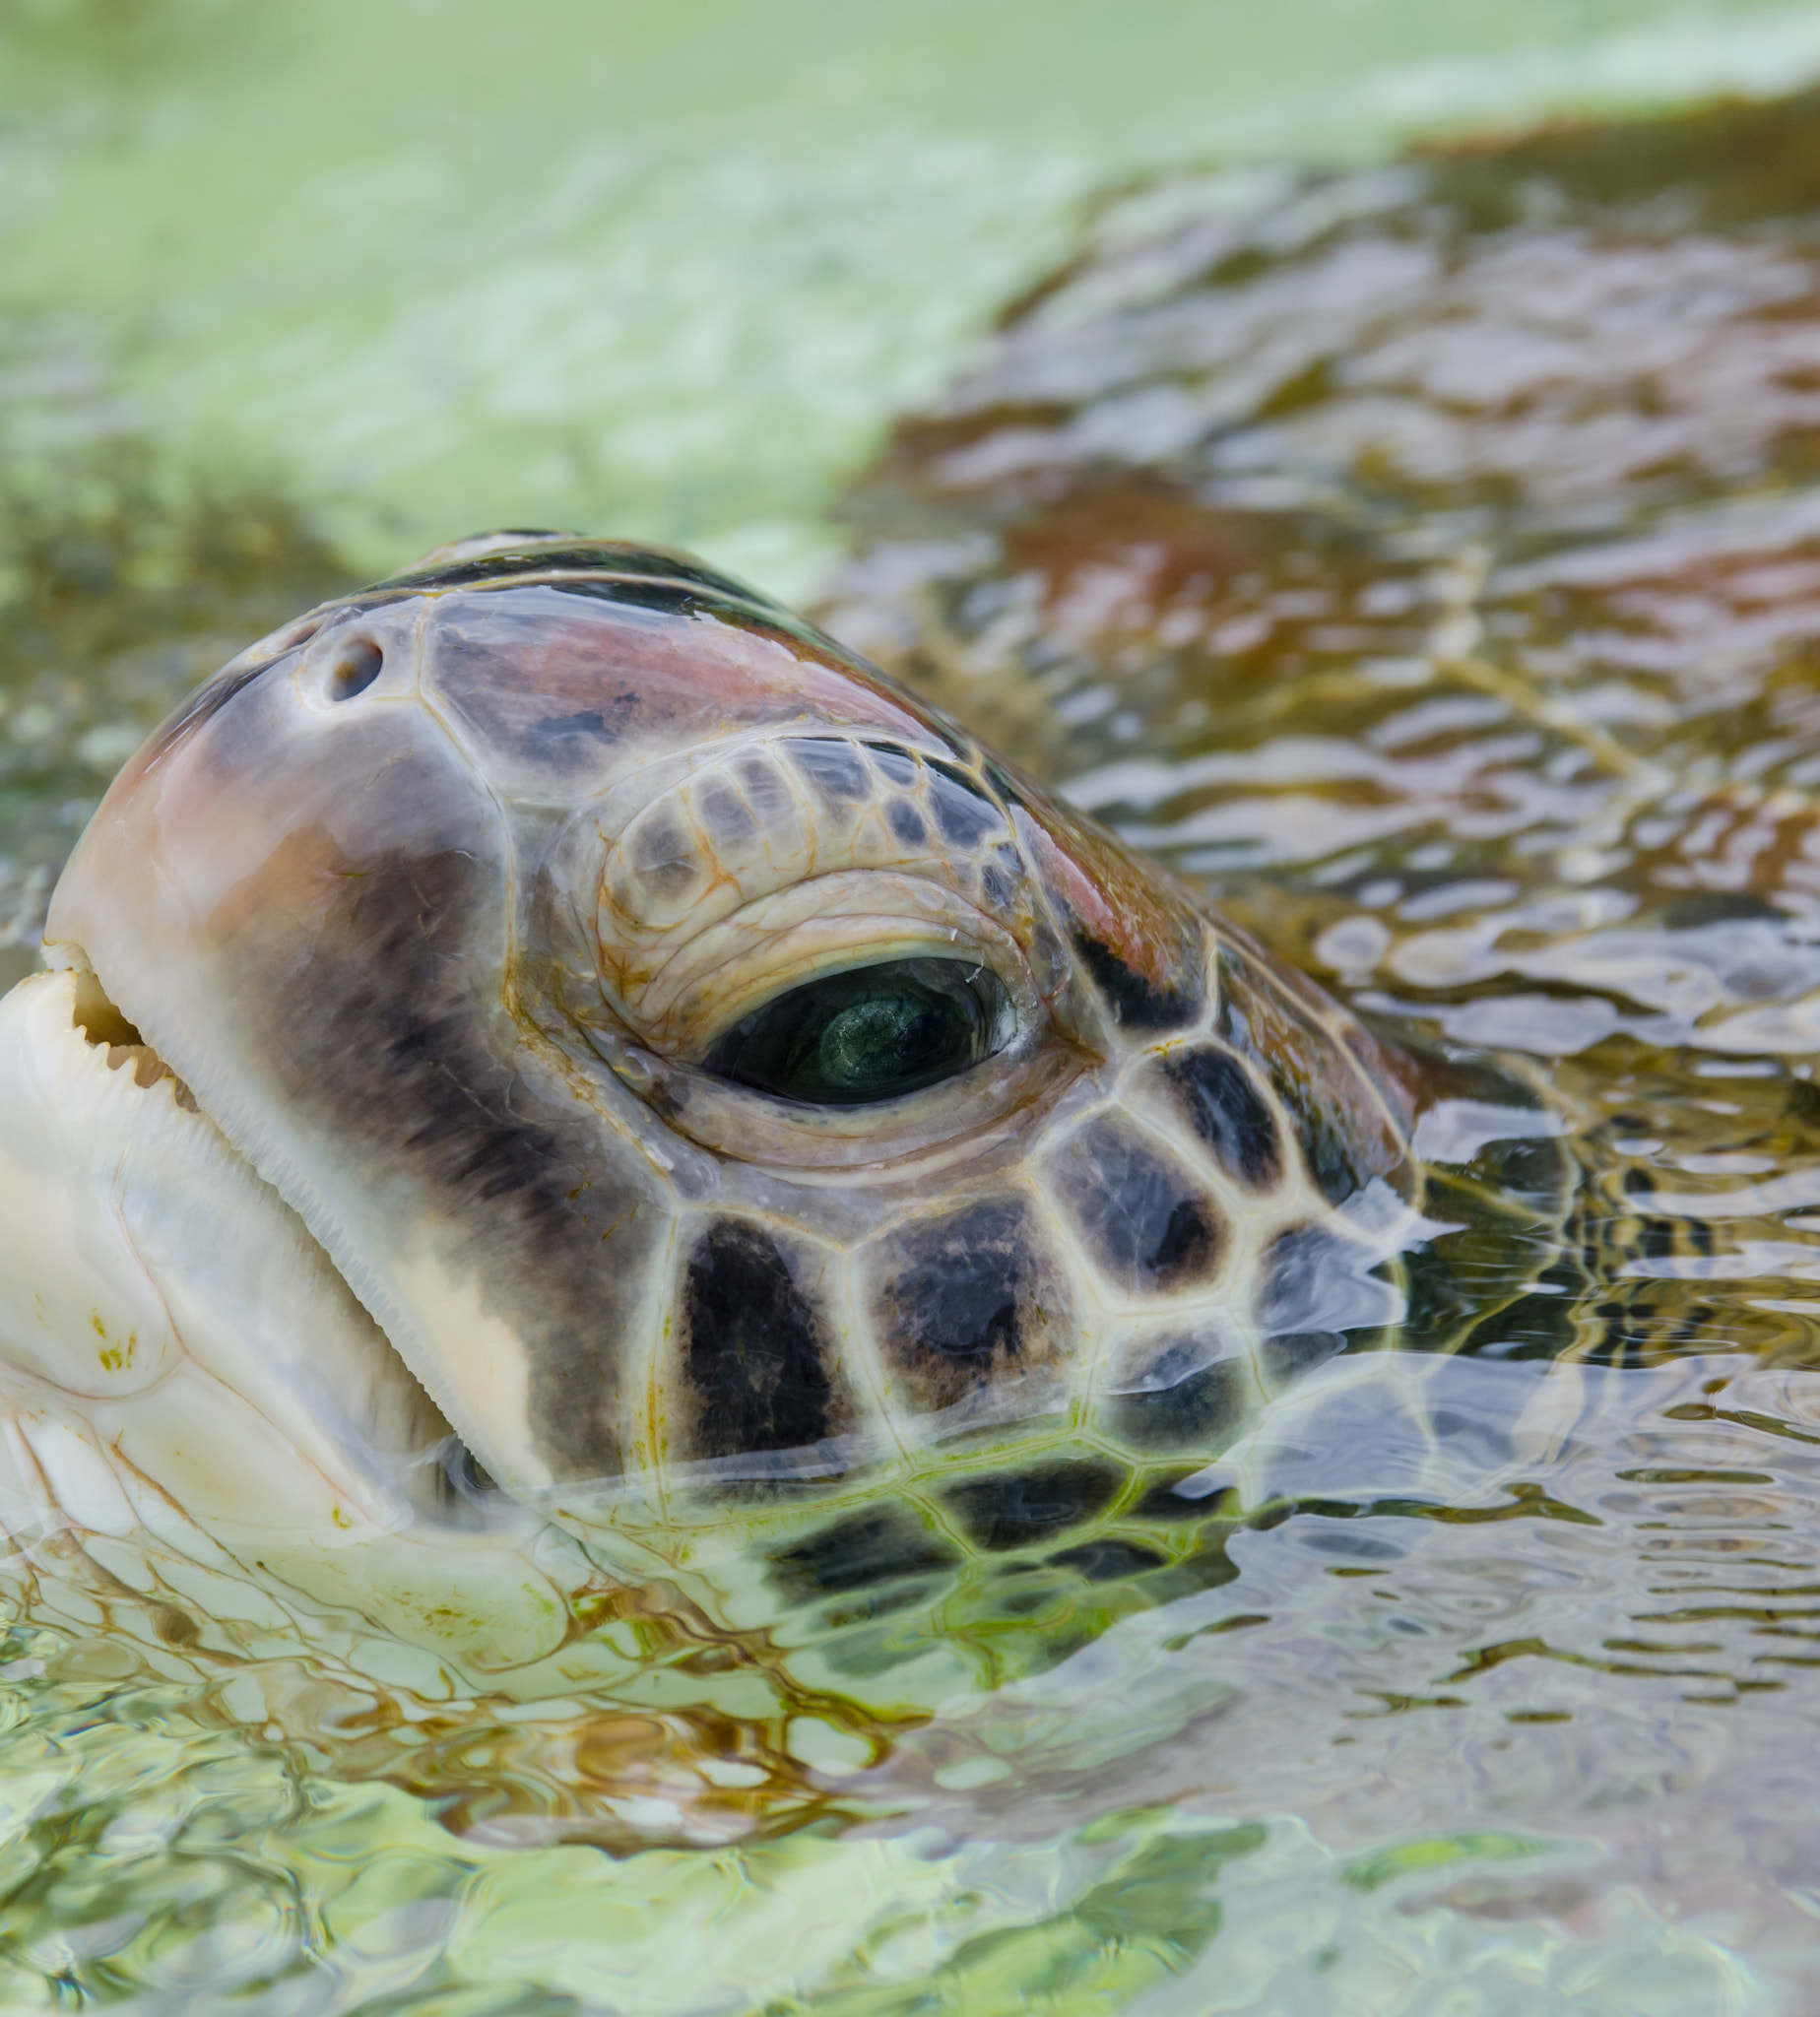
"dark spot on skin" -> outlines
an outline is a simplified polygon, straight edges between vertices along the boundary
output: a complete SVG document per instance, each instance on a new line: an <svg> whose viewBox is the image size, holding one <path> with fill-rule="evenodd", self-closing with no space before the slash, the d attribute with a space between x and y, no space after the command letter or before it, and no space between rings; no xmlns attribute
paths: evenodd
<svg viewBox="0 0 1820 2017"><path fill-rule="evenodd" d="M673 813L666 812L639 824L629 852L631 867L656 894L672 900L683 893L701 877L701 866L690 838Z"/></svg>
<svg viewBox="0 0 1820 2017"><path fill-rule="evenodd" d="M1274 1183L1281 1173L1281 1151L1275 1120L1261 1091L1241 1062L1232 1054L1211 1046L1171 1053L1163 1065L1164 1075L1175 1094L1177 1106L1227 1174L1257 1190Z"/></svg>
<svg viewBox="0 0 1820 2017"><path fill-rule="evenodd" d="M200 1631L194 1619L186 1613L169 1605L158 1605L154 1613L157 1633L162 1643L178 1648L186 1648L196 1644L200 1637Z"/></svg>
<svg viewBox="0 0 1820 2017"><path fill-rule="evenodd" d="M1225 1536L1209 1535L1198 1539L1195 1549L1189 1556L1156 1575L1146 1588L1153 1600L1166 1603L1232 1583L1238 1579L1241 1568L1227 1556ZM1264 1616L1254 1615L1249 1622L1260 1623L1268 1621Z"/></svg>
<svg viewBox="0 0 1820 2017"><path fill-rule="evenodd" d="M927 842L927 827L922 817L913 805L902 799L892 799L886 806L886 822L895 839L906 848L922 848Z"/></svg>
<svg viewBox="0 0 1820 2017"><path fill-rule="evenodd" d="M1271 1393L1281 1393L1343 1349L1345 1341L1342 1335L1332 1331L1281 1333L1266 1338L1260 1346L1260 1357L1267 1386Z"/></svg>
<svg viewBox="0 0 1820 2017"><path fill-rule="evenodd" d="M1024 803L1021 793L1000 764L990 758L985 758L982 764L983 775L1002 805L1008 808L1016 808Z"/></svg>
<svg viewBox="0 0 1820 2017"><path fill-rule="evenodd" d="M1215 1260L1215 1218L1201 1200L1182 1199L1174 1204L1153 1253L1144 1260L1141 1244L1134 1252L1140 1265L1152 1270L1160 1281L1174 1281L1202 1271Z"/></svg>
<svg viewBox="0 0 1820 2017"><path fill-rule="evenodd" d="M793 1601L808 1602L821 1596L879 1586L951 1567L960 1559L955 1550L924 1527L908 1509L895 1505L867 1510L839 1521L770 1555L771 1572L782 1593Z"/></svg>
<svg viewBox="0 0 1820 2017"><path fill-rule="evenodd" d="M1165 1565L1167 1558L1156 1551L1138 1544L1111 1538L1100 1538L1047 1557L1047 1566L1070 1569L1091 1583L1101 1583L1135 1576Z"/></svg>
<svg viewBox="0 0 1820 2017"><path fill-rule="evenodd" d="M1374 1257L1354 1242L1316 1225L1289 1230L1275 1240L1267 1259L1265 1282L1258 1309L1260 1326L1271 1334L1346 1332L1394 1323L1400 1313L1400 1299L1396 1290L1373 1274Z"/></svg>
<svg viewBox="0 0 1820 2017"><path fill-rule="evenodd" d="M1403 1150L1367 1085L1358 1064L1332 1034L1311 1019L1268 980L1262 967L1230 947L1221 947L1218 1030L1234 1050L1264 1072L1292 1120L1311 1179L1330 1203L1339 1203L1402 1159Z"/></svg>
<svg viewBox="0 0 1820 2017"><path fill-rule="evenodd" d="M959 1218L944 1221L938 1235L945 1249L937 1264L898 1277L890 1290L906 1328L913 1332L919 1344L952 1358L985 1358L996 1350L1016 1349L1017 1285L1022 1269L1021 1240L1026 1215L1020 1203L1013 1201L980 1205Z"/></svg>
<svg viewBox="0 0 1820 2017"><path fill-rule="evenodd" d="M540 717L535 726L537 736L553 743L564 744L578 739L608 741L617 740L618 732L610 727L599 710L582 710L563 715Z"/></svg>
<svg viewBox="0 0 1820 2017"><path fill-rule="evenodd" d="M1227 1359L1186 1370L1171 1383L1146 1384L1144 1391L1121 1393L1107 1398L1108 1426L1114 1434L1140 1450L1196 1450L1211 1458L1227 1445L1248 1418L1259 1397L1246 1361ZM1159 1377L1168 1375L1167 1365L1157 1367Z"/></svg>
<svg viewBox="0 0 1820 2017"><path fill-rule="evenodd" d="M643 1088L642 1096L647 1106L661 1118L674 1121L681 1118L689 1106L693 1089L686 1080L670 1080L654 1079Z"/></svg>
<svg viewBox="0 0 1820 2017"><path fill-rule="evenodd" d="M1130 1517L1161 1523L1175 1523L1230 1517L1236 1506L1236 1494L1231 1487L1216 1487L1198 1496L1191 1496L1177 1489L1178 1485L1198 1480L1198 1472L1190 1471L1168 1481L1160 1482L1147 1491L1132 1510Z"/></svg>
<svg viewBox="0 0 1820 2017"><path fill-rule="evenodd" d="M537 796L588 795L605 780L601 762L643 709L640 693L604 649L610 624L594 616L578 618L550 585L520 582L494 593L443 596L425 612L415 635L395 620L388 649L420 650L423 692L457 718L478 760L503 785L529 788Z"/></svg>
<svg viewBox="0 0 1820 2017"><path fill-rule="evenodd" d="M748 836L756 829L750 810L725 777L710 776L701 782L696 794L697 810L717 842L726 843Z"/></svg>
<svg viewBox="0 0 1820 2017"><path fill-rule="evenodd" d="M1320 1105L1314 1086L1291 1074L1278 1074L1275 1087L1292 1115L1309 1173L1320 1192L1332 1203L1339 1204L1363 1187L1369 1176L1337 1117Z"/></svg>
<svg viewBox="0 0 1820 2017"><path fill-rule="evenodd" d="M865 745L876 766L889 783L900 789L912 789L918 780L919 766L917 759L906 750L895 746L873 743Z"/></svg>
<svg viewBox="0 0 1820 2017"><path fill-rule="evenodd" d="M942 1496L954 1510L969 1537L986 1549L1000 1551L1041 1542L1059 1529L1099 1513L1115 1498L1124 1481L1123 1473L1110 1466L1083 1460L1066 1460L1002 1476L974 1479L955 1486Z"/></svg>
<svg viewBox="0 0 1820 2017"><path fill-rule="evenodd" d="M1013 883L997 866L988 865L981 873L981 885L982 893L988 903L996 908L1003 909L1010 903L1013 893Z"/></svg>
<svg viewBox="0 0 1820 2017"><path fill-rule="evenodd" d="M1055 1603L1060 1593L1054 1578L1045 1578L1034 1586L1027 1579L1040 1573L1039 1564L1019 1563L1008 1568L990 1601L990 1614L1003 1618L1019 1619L1033 1617ZM1017 1579L1010 1589L1005 1588L1005 1582Z"/></svg>
<svg viewBox="0 0 1820 2017"><path fill-rule="evenodd" d="M792 740L783 746L790 760L819 794L827 811L837 811L841 806L861 803L871 797L872 784L866 765L852 745L841 740Z"/></svg>
<svg viewBox="0 0 1820 2017"><path fill-rule="evenodd" d="M736 759L733 768L739 787L759 825L773 826L786 815L793 801L787 781L779 768L766 754L748 750Z"/></svg>
<svg viewBox="0 0 1820 2017"><path fill-rule="evenodd" d="M989 833L1005 828L1004 814L971 779L951 765L937 759L929 759L928 800L944 841L957 851L970 852L979 846Z"/></svg>
<svg viewBox="0 0 1820 2017"><path fill-rule="evenodd" d="M1052 1334L1066 1325L1067 1301L1054 1265L1046 1254L1027 1204L1015 1197L982 1202L932 1221L914 1224L891 1243L885 1276L873 1311L885 1349L915 1407L945 1408L1000 1377L1017 1375L1034 1359L1046 1364L1053 1355Z"/></svg>
<svg viewBox="0 0 1820 2017"><path fill-rule="evenodd" d="M798 1286L775 1240L763 1229L741 1220L724 1219L713 1222L689 1255L683 1287L683 1373L697 1407L689 1454L702 1459L724 1459L748 1453L798 1449L823 1440L830 1432L832 1390L826 1362L827 1339L820 1313Z"/></svg>
<svg viewBox="0 0 1820 2017"><path fill-rule="evenodd" d="M1131 968L1118 954L1084 930L1074 931L1072 943L1117 1023L1123 1028L1149 1033L1184 1026L1200 1013L1202 998L1198 975L1188 988L1159 988Z"/></svg>
<svg viewBox="0 0 1820 2017"><path fill-rule="evenodd" d="M1214 1274L1224 1243L1224 1225L1216 1206L1180 1163L1124 1118L1107 1114L1084 1125L1053 1161L1058 1193L1095 1264L1116 1284L1138 1294L1167 1293Z"/></svg>

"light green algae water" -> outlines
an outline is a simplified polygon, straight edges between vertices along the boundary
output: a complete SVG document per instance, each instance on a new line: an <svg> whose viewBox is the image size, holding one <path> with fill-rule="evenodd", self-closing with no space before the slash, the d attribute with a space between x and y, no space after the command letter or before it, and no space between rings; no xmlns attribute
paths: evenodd
<svg viewBox="0 0 1820 2017"><path fill-rule="evenodd" d="M0 88L0 307L8 355L8 460L118 427L148 441L161 472L265 485L306 510L364 574L474 524L618 526L693 546L791 597L808 591L830 551L822 507L891 415L936 393L991 312L1060 254L1087 192L1145 169L1192 160L1360 156L1413 130L1522 119L1542 108L1653 102L1681 94L1788 85L1820 61L1820 12L1804 7L1557 0L1514 10L1478 0L1301 0L1265 9L1228 0L892 0L854 10L815 0L695 0L663 9L558 0L501 10L458 0L324 1L303 11L191 0L12 0Z"/></svg>
<svg viewBox="0 0 1820 2017"><path fill-rule="evenodd" d="M1665 1211L1743 1230L1736 1252L1636 1262L1648 1289L1687 1278L1758 1332L1643 1369L1433 1361L1423 1415L1317 1384L1257 1460L1279 1488L1323 1505L1231 1538L1232 1577L1132 1615L975 1611L964 1634L1003 1657L927 1718L880 1718L824 1691L788 1693L635 1615L608 1626L636 1680L573 1703L412 1702L371 1650L334 1665L262 1625L201 1681L155 1672L80 1588L0 1645L0 2007L203 2012L912 2017L939 2012L1725 2017L1809 2007L1820 1904L1806 1682L1820 1581L1820 1405L1793 1364L1820 1260L1811 1120L1767 1055L1664 1066L1642 1025L1625 1073L1561 1068L1575 1125L1677 1172ZM1089 192L1160 164L1371 157L1409 133L1793 83L1820 67L1820 7L1281 0L1269 8L1168 0L632 6L9 0L0 29L0 942L27 962L50 875L113 767L182 687L283 614L482 524L568 524L690 544L790 596L809 591L839 550L827 507L893 417L950 381L993 312L1068 249ZM1479 873L1448 910L1432 838L1404 818L1351 907L1318 912L1332 972L1411 993L1458 975L1455 917L1523 898L1512 929L1581 941L1612 920ZM1136 829L1172 784L1137 724L1069 715L1068 771ZM1562 808L1588 738L1555 714L1526 748L1468 711L1467 753L1594 830L1605 802ZM1320 878L1368 839L1317 762L1309 808L1251 856ZM1243 817L1196 812L1234 780L1185 768L1156 845L1247 844ZM1415 803L1441 791L1407 723L1372 776ZM1438 622L1403 648L1404 684L1455 678ZM1589 988L1668 952L1588 941ZM1080 1650L1023 1672L1014 1649L1038 1628ZM951 1627L903 1626L906 1663Z"/></svg>
<svg viewBox="0 0 1820 2017"><path fill-rule="evenodd" d="M508 11L453 0L266 8L230 0L10 0L0 22L0 974L26 965L50 877L114 766L181 688L295 607L471 528L512 522L620 531L691 546L789 599L809 594L839 548L824 509L893 416L945 384L997 308L1063 253L1090 193L1164 164L1371 156L1407 134L1519 121L1557 109L1647 105L1718 90L1775 91L1820 67L1820 10L1810 6L1559 0L1516 10L1484 0L1301 0L1263 9L1229 0L901 0L849 10L810 0L651 8L551 0Z"/></svg>

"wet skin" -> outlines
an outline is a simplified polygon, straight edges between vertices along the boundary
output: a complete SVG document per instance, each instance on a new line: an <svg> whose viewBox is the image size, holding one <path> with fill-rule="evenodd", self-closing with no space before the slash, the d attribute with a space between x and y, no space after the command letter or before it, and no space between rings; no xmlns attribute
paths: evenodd
<svg viewBox="0 0 1820 2017"><path fill-rule="evenodd" d="M1412 1176L1398 1069L1355 1021L880 674L776 607L678 556L552 535L473 541L282 629L222 671L123 769L58 887L46 946L63 969L21 991L71 1072L87 1057L229 1157L338 1297L354 1388L294 1428L353 1500L410 1504L431 1527L480 1492L587 1529L632 1492L658 1526L726 1527L755 1492L853 1485L967 1449L967 1437L1088 1431L1106 1453L1085 1464L994 1460L947 1494L953 1519L988 1549L1099 1512L1147 1451L1229 1441L1334 1311L1307 1310L1308 1227L1331 1220L1334 1281L1358 1281L1394 1245ZM80 1335L63 1346L130 1415L136 1374L95 1370ZM266 1413L256 1359L227 1382ZM32 1380L60 1377L55 1343L32 1360Z"/></svg>

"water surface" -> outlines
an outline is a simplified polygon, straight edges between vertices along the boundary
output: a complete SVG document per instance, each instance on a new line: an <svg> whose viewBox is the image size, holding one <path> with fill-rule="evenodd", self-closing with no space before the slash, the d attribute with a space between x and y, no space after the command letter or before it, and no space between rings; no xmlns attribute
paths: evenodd
<svg viewBox="0 0 1820 2017"><path fill-rule="evenodd" d="M936 395L999 306L1063 254L1090 192L1167 163L1373 156L1407 132L1795 82L1820 60L1820 12L1766 0L1556 0L1515 11L1474 0L1298 0L1263 11L1228 0L884 1L860 13L808 0L755 9L718 0L661 9L544 0L505 13L462 0L271 10L228 0L16 0L0 19L0 951L32 939L50 875L115 764L182 687L307 597L378 575L448 536L502 522L618 531L687 544L791 599L812 591L842 543L826 507L896 413Z"/></svg>

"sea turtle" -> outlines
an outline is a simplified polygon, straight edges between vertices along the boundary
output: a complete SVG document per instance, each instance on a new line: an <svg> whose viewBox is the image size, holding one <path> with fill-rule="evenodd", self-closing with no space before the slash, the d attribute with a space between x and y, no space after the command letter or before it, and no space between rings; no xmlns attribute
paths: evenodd
<svg viewBox="0 0 1820 2017"><path fill-rule="evenodd" d="M124 1880L111 1846L161 1843L222 1896L335 1932L330 1963L397 1950L396 1882L431 1946L552 1957L544 1993L722 2006L763 1993L823 2009L1171 1991L1182 2008L1252 1982L1263 2006L1386 1967L1437 1990L1434 1960L1556 1960L1619 2003L1671 1950L1721 1998L1792 1932L1803 1954L1820 1030L1810 252L1758 219L1727 251L1651 190L1623 230L1592 230L1534 157L1573 152L1547 135L1514 162L1513 203L1475 214L1444 200L1460 163L1295 179L1255 216L1120 205L1069 285L1032 299L994 343L1004 373L904 424L829 623L1171 859L1217 907L1198 922L1170 886L734 584L591 547L509 538L474 582L416 583L426 637L567 576L541 606L644 642L666 676L552 699L547 652L502 652L497 697L531 698L509 718L452 699L438 643L420 690L379 721L397 651L310 664L366 691L331 703L282 638L129 788L145 847L90 860L89 904L131 916L132 897L192 819L231 818L216 897L205 878L156 897L145 924L171 951L68 968L12 999L4 1142L9 1334L66 1343L52 1379L15 1373L9 1521L43 1567L33 1613L109 1628L58 1652L63 1634L10 1634L8 1672L49 1661L7 1742L32 1800L19 1954L92 1959L52 1984L113 1994L134 1968L91 1928L98 1843L109 1898L153 1898L139 1938L171 1948L164 1858ZM589 749L621 780L666 737L677 747L752 738L813 791L790 742L897 744L926 825L931 762L976 786L1010 834L1076 1073L991 1136L979 1166L888 1157L812 1186L653 1108L564 1008L593 1004L672 1090L715 1059L626 1021L628 965L605 978L578 919L519 876L509 921L497 897L502 842L552 866L551 893L596 888L550 851L566 789L501 773ZM450 1395L445 1414L398 1357L357 1247L473 1284L559 1202L581 1218L601 1196L462 1158L486 1123L586 1128L633 1154L667 1253L648 1263L645 1332L618 1476L484 1478L513 1415ZM1228 1263L1204 1281L1140 1295L1109 1274L1053 1152L1091 1121L1115 1122L1183 1172L1227 1221ZM518 1858L468 1879L452 1922L414 1828L428 1814L486 1848L582 1836L619 1851L799 1829L788 1854ZM409 865L420 798L387 796L440 753L477 904ZM1133 882L1158 907L1125 933L1127 968L1214 975L1180 1026L1138 1027L1113 968ZM1170 1062L1200 1052L1256 1101L1259 1135L1198 1130ZM366 1005L310 1019L392 888L397 941ZM896 1257L893 1225L936 1226L1008 1196L1033 1230ZM1371 1037L1244 942L1245 918L1396 1037ZM285 1142L257 1144L258 1177L223 1131L270 1111L312 1131L320 1182ZM1502 1081L1406 1034L1528 1051L1546 1083ZM123 1688L118 1635L225 1686ZM768 1238L776 1268L722 1296L728 1219ZM1764 460L1704 454L1710 423L1778 413ZM294 890L261 903L261 869L310 827L350 859L290 861ZM165 1379L100 1392L163 1308ZM396 1129L396 1087L459 1061L422 1127ZM607 741L615 695L676 696L669 722ZM1356 1145L1362 1059L1388 1103L1379 1168ZM1496 373L1463 401L1454 363L1476 313ZM178 1081L150 1048L191 1022L218 1031ZM1608 458L1608 489L1550 498L1530 481ZM1278 368L1243 378L1204 335L1224 321ZM330 734L365 750L296 817ZM1684 1940L1691 1915L1752 1927L1747 1954ZM951 1384L923 1405L892 1346L911 1341ZM945 844L876 871L954 888ZM454 1179L484 1231L466 1244L422 1173ZM1378 452L1392 438L1459 453L1458 479ZM477 736L503 794L460 814ZM886 816L904 795L872 748L852 758ZM722 1340L717 1414L690 1393L698 1351ZM1711 153L1745 179L1762 151L1739 143L1737 107ZM760 1453L763 1432L821 1411L834 1431ZM1556 326L1512 351L1513 291ZM685 1990L669 1958L699 1947L713 1992ZM552 1298L577 1246L530 1249ZM1244 1141L1273 1142L1279 1176L1246 1182ZM599 1356L571 1358L580 1438ZM333 1204L344 1244L329 1259L306 1213ZM1040 1301L1020 1269L1039 1243L1055 1262ZM261 747L305 750L271 790ZM1698 367L1663 379L1659 348L1691 345ZM1345 313L1350 276L1398 284ZM347 1782L377 1776L410 1789L389 1805Z"/></svg>
<svg viewBox="0 0 1820 2017"><path fill-rule="evenodd" d="M606 1580L682 1576L737 1627L819 1601L859 1628L959 1576L1027 1614L1059 1586L1145 1602L1230 1573L1203 1529L1218 1498L1206 1463L1311 1366L1389 1335L1406 1308L1396 1260L1423 1237L1410 1059L867 664L753 591L677 553L568 535L508 533L467 540L268 635L195 692L121 771L57 887L39 973L0 1004L0 1330L8 1525L21 1535L60 1525L125 1582L150 1589L146 1544L208 1550L485 1672L522 1671L576 1642L576 1592Z"/></svg>

